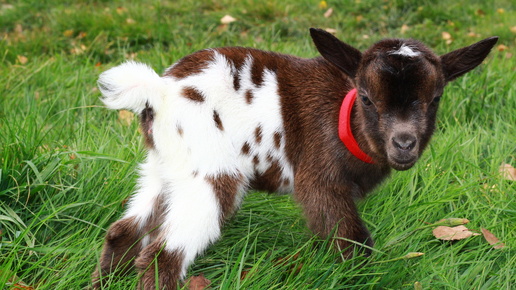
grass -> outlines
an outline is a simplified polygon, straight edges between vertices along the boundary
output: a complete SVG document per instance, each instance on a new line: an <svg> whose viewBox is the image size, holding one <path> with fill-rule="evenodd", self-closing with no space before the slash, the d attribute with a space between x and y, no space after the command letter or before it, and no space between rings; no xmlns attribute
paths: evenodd
<svg viewBox="0 0 516 290"><path fill-rule="evenodd" d="M482 66L448 86L441 105L437 131L431 144L415 168L395 174L369 197L359 203L360 211L376 242L374 254L368 260L360 257L341 262L337 254L310 234L299 210L290 197L255 192L248 195L241 209L224 230L223 237L190 267L188 276L204 273L215 289L367 289L371 288L412 289L417 281L424 289L513 289L516 284L516 183L502 178L497 169L503 163L516 164L516 73L515 4L509 0L447 1L393 0L327 1L327 8L319 1L270 0L216 1L123 1L115 4L108 1L68 1L0 0L0 200L0 285L7 289L19 289L23 284L38 289L80 289L88 287L91 273L95 269L106 228L122 215L124 202L135 186L135 169L145 154L135 120L129 127L119 122L116 113L102 108L96 86L98 74L130 57L145 62L161 72L180 57L206 47L234 45L248 46L308 57L318 55L308 36L308 27L328 27L337 29L337 36L361 49L384 37L413 37L426 42L440 54L497 34L505 50L495 49ZM468 227L476 231L485 227L506 243L506 249L494 250L480 235L452 243L436 240L427 224L450 216L470 219ZM110 281L110 289L134 289L137 279L136 274ZM223 27L219 21L227 13L239 20ZM411 259L398 259L409 252L424 252L423 256ZM441 32L450 32L453 41L447 45ZM329 6L335 11L326 19L323 14Z"/></svg>

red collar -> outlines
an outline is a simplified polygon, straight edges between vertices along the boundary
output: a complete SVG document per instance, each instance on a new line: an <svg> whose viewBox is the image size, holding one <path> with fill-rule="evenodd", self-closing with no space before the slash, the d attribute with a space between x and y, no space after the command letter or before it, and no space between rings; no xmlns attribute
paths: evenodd
<svg viewBox="0 0 516 290"><path fill-rule="evenodd" d="M340 111L338 132L341 140L349 151L356 157L362 161L368 163L374 163L372 158L360 149L360 148L352 133L351 126L351 113L353 105L356 99L357 93L357 89L353 89L349 92L348 92L343 101Z"/></svg>

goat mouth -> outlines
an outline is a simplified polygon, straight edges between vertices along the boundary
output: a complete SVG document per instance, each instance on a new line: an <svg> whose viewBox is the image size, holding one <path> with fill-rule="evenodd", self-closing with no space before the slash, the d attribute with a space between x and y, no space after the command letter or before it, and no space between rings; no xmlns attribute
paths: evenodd
<svg viewBox="0 0 516 290"><path fill-rule="evenodd" d="M413 157L415 158L400 159L396 158L389 158L389 162L390 166L396 170L401 171L407 170L411 168L416 163L417 159L417 158Z"/></svg>

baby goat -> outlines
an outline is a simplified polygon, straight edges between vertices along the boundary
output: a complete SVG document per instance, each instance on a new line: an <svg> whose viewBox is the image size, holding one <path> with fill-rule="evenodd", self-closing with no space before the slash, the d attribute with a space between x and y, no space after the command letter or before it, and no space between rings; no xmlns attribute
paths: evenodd
<svg viewBox="0 0 516 290"><path fill-rule="evenodd" d="M140 286L152 290L158 283L160 288L175 289L196 256L219 238L223 224L240 205L246 191L250 188L273 192L292 192L302 207L312 231L323 237L332 234L372 247L373 242L357 211L354 200L363 197L388 176L391 169L406 170L413 166L427 145L434 130L437 109L445 85L480 64L497 41L497 37L491 37L469 46L438 56L421 43L415 40L387 39L377 43L363 53L320 29L310 29L311 36L322 57L307 59L253 49L237 47L206 49L185 57L166 70L161 78L145 64L128 62L104 72L98 81L104 102L110 109L129 109L138 114L149 153L141 166L137 189L124 216L109 228L100 260L100 268L94 274L94 287L102 287L102 277L114 271L124 273L135 266L141 273ZM335 243L349 257L353 252L354 244L339 238Z"/></svg>

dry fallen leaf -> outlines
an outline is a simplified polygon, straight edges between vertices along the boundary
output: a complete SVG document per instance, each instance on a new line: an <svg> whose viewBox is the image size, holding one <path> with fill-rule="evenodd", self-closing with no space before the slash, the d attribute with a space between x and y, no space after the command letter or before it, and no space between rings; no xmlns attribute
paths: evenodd
<svg viewBox="0 0 516 290"><path fill-rule="evenodd" d="M450 44L453 40L451 34L449 32L445 32L445 31L441 33L442 37L442 39L446 41L446 44Z"/></svg>
<svg viewBox="0 0 516 290"><path fill-rule="evenodd" d="M134 119L134 113L131 112L126 110L120 110L119 113L119 120L123 125L130 126L132 122Z"/></svg>
<svg viewBox="0 0 516 290"><path fill-rule="evenodd" d="M497 50L501 52L504 51L508 50L508 47L505 45L501 44L497 46Z"/></svg>
<svg viewBox="0 0 516 290"><path fill-rule="evenodd" d="M434 229L432 233L437 238L441 240L460 240L468 238L474 235L478 235L480 234L475 234L469 230L469 229L462 225L458 225L460 226L451 227L445 226L439 226Z"/></svg>
<svg viewBox="0 0 516 290"><path fill-rule="evenodd" d="M24 284L19 283L15 283L12 287L11 289L24 290L33 290L36 289L32 287Z"/></svg>
<svg viewBox="0 0 516 290"><path fill-rule="evenodd" d="M515 168L509 164L502 164L499 169L499 171L502 175L504 179L514 181L516 181L516 168Z"/></svg>
<svg viewBox="0 0 516 290"><path fill-rule="evenodd" d="M72 37L74 33L74 30L73 29L69 29L65 31L64 30L63 35L66 37Z"/></svg>
<svg viewBox="0 0 516 290"><path fill-rule="evenodd" d="M237 21L235 20L238 20L233 17L229 15L225 15L225 16L220 19L222 20L220 20L222 24L227 24Z"/></svg>
<svg viewBox="0 0 516 290"><path fill-rule="evenodd" d="M505 244L500 242L500 240L494 235L491 232L484 228L481 228L482 233L487 242L495 248L493 249L500 249L505 247Z"/></svg>
<svg viewBox="0 0 516 290"><path fill-rule="evenodd" d="M127 9L123 7L117 7L116 10L117 14L121 15L126 12L127 12Z"/></svg>
<svg viewBox="0 0 516 290"><path fill-rule="evenodd" d="M22 55L18 55L17 58L20 63L21 64L23 65L27 63L28 62L28 58Z"/></svg>
<svg viewBox="0 0 516 290"><path fill-rule="evenodd" d="M325 19L326 18L329 18L333 13L333 8L329 8L324 14Z"/></svg>
<svg viewBox="0 0 516 290"><path fill-rule="evenodd" d="M336 34L337 30L332 28L326 28L324 29L327 33L328 32L332 34Z"/></svg>
<svg viewBox="0 0 516 290"><path fill-rule="evenodd" d="M472 31L471 30L468 34L469 37L474 37L474 38L478 37L482 36L481 35Z"/></svg>
<svg viewBox="0 0 516 290"><path fill-rule="evenodd" d="M510 29L512 33L516 33L516 26L511 27Z"/></svg>
<svg viewBox="0 0 516 290"><path fill-rule="evenodd" d="M211 283L211 281L206 278L205 278L203 274L198 275L200 276L193 276L189 278L187 282L188 288L190 290L202 290L209 286Z"/></svg>
<svg viewBox="0 0 516 290"><path fill-rule="evenodd" d="M292 263L289 268L288 270L295 273L299 273L303 266L303 263L299 263L296 268L295 265L294 261L297 261L299 257L299 253L297 253L293 255L289 255L285 257L277 259L275 265L278 266L284 266L290 264L288 263Z"/></svg>
<svg viewBox="0 0 516 290"><path fill-rule="evenodd" d="M401 28L401 34L405 34L409 29L409 26L405 24L403 24Z"/></svg>

